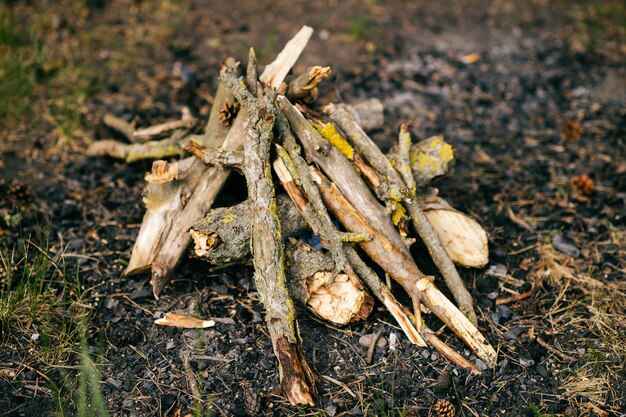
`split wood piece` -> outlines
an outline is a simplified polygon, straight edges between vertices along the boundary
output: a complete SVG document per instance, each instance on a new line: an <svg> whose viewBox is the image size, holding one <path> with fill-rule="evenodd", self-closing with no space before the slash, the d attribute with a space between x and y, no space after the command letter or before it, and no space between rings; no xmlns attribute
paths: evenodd
<svg viewBox="0 0 626 417"><path fill-rule="evenodd" d="M305 72L290 82L288 87L287 96L292 102L301 101L310 104L316 100L318 95L318 90L317 85L331 74L331 67L311 66Z"/></svg>
<svg viewBox="0 0 626 417"><path fill-rule="evenodd" d="M312 175L318 186L326 205L348 231L355 233L368 233L375 238L371 241L360 243L361 248L397 282L398 282L412 299L415 305L422 303L427 307L453 331L478 357L490 367L495 366L495 352L469 319L451 302L444 303L440 297L446 298L441 293L435 294L435 285L425 286L424 281L430 279L419 270L410 256L404 255L393 246L387 237L371 226L367 221L352 205L336 186L332 183L316 168L311 167Z"/></svg>
<svg viewBox="0 0 626 417"><path fill-rule="evenodd" d="M418 188L426 187L434 178L441 176L447 173L454 160L454 152L452 146L445 141L443 137L438 135L429 138L412 145L408 153L411 170L414 179ZM387 156L393 166L397 167L401 166L399 151L400 146L394 145L390 150ZM400 141L405 140L401 128ZM404 134L409 135L408 129Z"/></svg>
<svg viewBox="0 0 626 417"><path fill-rule="evenodd" d="M107 126L123 134L131 143L134 139L135 125L134 123L130 123L125 120L114 115L110 113L106 113L103 118L103 123Z"/></svg>
<svg viewBox="0 0 626 417"><path fill-rule="evenodd" d="M300 404L314 405L313 398L315 394L314 376L302 353L297 332L293 302L287 290L284 266L284 252L280 222L276 206L274 185L272 181L270 162L270 150L276 114L276 110L270 98L266 95L257 99L242 86L242 82L232 70L223 67L220 75L225 84L229 87L248 116L245 125L244 153L245 163L242 169L246 179L252 216L252 235L251 244L255 271L254 276L256 286L265 309L265 320L279 365L280 379L283 390L290 402L295 405Z"/></svg>
<svg viewBox="0 0 626 417"><path fill-rule="evenodd" d="M441 243L437 234L425 215L416 202L409 194L408 189L402 178L379 148L360 127L348 111L340 106L330 104L326 106L325 111L330 117L347 136L357 151L363 155L374 168L389 185L389 191L388 198L393 201L401 201L412 220L412 224L427 248L435 264L441 273L454 298L463 312L468 315L472 323L476 323L477 319L474 309L472 298L448 254Z"/></svg>
<svg viewBox="0 0 626 417"><path fill-rule="evenodd" d="M153 263L151 284L156 298L161 293L173 271L180 261L191 241L191 237L188 232L196 220L205 215L209 210L217 194L222 188L228 177L229 171L217 166L208 166L195 158L192 178L196 179L194 186L189 188L192 192L185 198L189 200L183 212L177 218L165 243L155 258ZM211 112L205 133L205 141L200 144L211 149L221 148L227 150L236 151L241 149L245 132L244 124L247 117L245 109L239 111L227 135L223 132L228 128L220 123L219 118L221 109L224 103L228 103L227 99L232 97L232 92L225 91L222 102L218 102L218 93ZM280 85L306 45L312 29L304 27L295 37L296 41L288 43L278 56L275 61L268 65L261 76L261 80L267 80L271 87L276 88ZM226 63L226 67L233 69L237 67L231 57Z"/></svg>
<svg viewBox="0 0 626 417"><path fill-rule="evenodd" d="M364 131L370 131L382 128L384 125L384 109L383 104L378 98L371 98L362 101L348 104L345 104L347 111L348 109Z"/></svg>
<svg viewBox="0 0 626 417"><path fill-rule="evenodd" d="M426 346L418 331L413 325L404 310L395 299L389 290L382 287L379 280L375 274L360 258L354 249L344 242L341 247L337 248L346 259L348 263L343 267L349 277L353 277L355 282L359 282L358 275L383 303L399 324L411 342L421 346ZM274 168L285 189L301 213L313 228L316 221L311 219L313 214L306 197L294 181L293 175L289 172L283 159L286 155L282 155L274 161ZM303 174L299 177L308 177L311 182L313 181L307 165L298 170L297 174ZM331 224L329 233L338 233L335 226ZM310 195L316 195L321 198L318 189ZM314 182L313 187L317 188Z"/></svg>
<svg viewBox="0 0 626 417"><path fill-rule="evenodd" d="M488 236L483 227L474 219L450 206L448 202L438 196L430 196L417 201L431 224L436 231L442 244L454 263L461 266L471 268L481 268L488 264L489 259Z"/></svg>
<svg viewBox="0 0 626 417"><path fill-rule="evenodd" d="M182 328L207 328L215 326L216 322L213 320L206 320L200 319L196 317L184 314L172 313L166 313L164 317L159 319L155 320L155 324L163 326L166 326Z"/></svg>
<svg viewBox="0 0 626 417"><path fill-rule="evenodd" d="M190 232L195 244L194 255L212 264L218 265L234 262L246 262L250 257L251 252L250 243L252 235L252 216L250 202L247 200L239 204L230 207L213 209L202 218L196 221ZM277 210L282 227L282 237L291 237L307 231L307 224L287 195L280 195L276 198Z"/></svg>
<svg viewBox="0 0 626 417"><path fill-rule="evenodd" d="M185 221L192 215L191 211L198 203L198 199L191 200L199 184L205 180L204 176L210 168L196 158L192 157L178 161L174 164L178 167L178 190L169 194L170 202L162 201L160 211L150 214L148 209L141 225L138 237L135 243L128 266L125 272L128 275L150 270L153 262L157 255L163 252L163 247L169 245L168 253L176 255L177 248L171 241L171 236L177 236L186 235L188 229L197 217L192 218L188 226ZM227 102L233 103L234 98L221 82L217 90L213 107L210 114L206 134L198 140L205 143L212 143L223 141L228 129L219 123L219 108ZM235 67L235 61L231 58L227 58L226 64ZM149 195L150 190L146 189L145 193ZM160 294L160 288L155 294ZM184 247L179 256L184 252Z"/></svg>
<svg viewBox="0 0 626 417"><path fill-rule="evenodd" d="M313 32L312 28L304 25L295 36L289 41L271 64L267 65L260 77L261 82L272 87L276 90L284 80L306 46Z"/></svg>
<svg viewBox="0 0 626 417"><path fill-rule="evenodd" d="M341 326L364 319L372 312L374 301L370 294L364 289L359 280L354 280L347 274L342 273L336 276L334 284L329 287L326 283L334 268L334 262L329 253L323 253L296 239L287 239L285 250L289 291L293 298L309 308L316 315L336 325Z"/></svg>
<svg viewBox="0 0 626 417"><path fill-rule="evenodd" d="M350 161L336 148L325 139L318 132L305 118L300 111L291 104L285 96L278 96L276 100L277 105L287 118L292 129L304 149L307 160L316 163L331 179L347 197L352 205L358 209L373 227L387 237L399 251L409 257L409 252L400 236L391 222L388 215L355 169Z"/></svg>
<svg viewBox="0 0 626 417"><path fill-rule="evenodd" d="M182 190L179 179L179 170L177 164L169 165L167 161L153 161L152 170L145 177L147 184L144 191L143 202L146 208L142 226L136 240L129 263L125 271L126 275L146 272L150 267L152 260L163 243L163 239L167 236L174 218L179 215L182 208L181 194Z"/></svg>
<svg viewBox="0 0 626 417"><path fill-rule="evenodd" d="M133 134L134 141L139 142L146 142L166 135L178 130L183 130L192 131L197 128L200 122L199 120L192 117L184 118L180 120L171 121L136 130Z"/></svg>

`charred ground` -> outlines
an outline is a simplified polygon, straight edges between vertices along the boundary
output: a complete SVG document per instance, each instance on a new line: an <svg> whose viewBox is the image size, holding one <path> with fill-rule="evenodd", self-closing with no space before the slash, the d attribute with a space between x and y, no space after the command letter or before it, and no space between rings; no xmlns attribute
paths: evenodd
<svg viewBox="0 0 626 417"><path fill-rule="evenodd" d="M342 2L338 3L246 2L210 5L194 1L143 3L86 1L71 6L54 3L0 4L0 117L0 194L3 285L1 304L0 399L5 415L74 414L86 386L84 357L90 354L100 373L99 389L112 415L178 415L209 410L223 415L434 415L433 404L446 397L465 415L620 415L626 411L624 244L626 124L625 9L619 2L449 2ZM491 261L484 271L461 271L482 313L480 326L501 354L498 369L472 378L428 350L414 349L401 337L396 352L377 347L372 366L364 362L367 348L358 343L360 335L395 331L386 313L377 312L366 322L334 330L303 313L299 318L305 354L318 373L341 383L319 378L320 399L315 410L292 409L278 392L278 375L248 266L209 271L198 261L186 260L161 300L154 301L143 278L125 279L121 274L142 218L141 193L148 162L128 164L83 156L88 142L114 135L100 123L104 112L135 119L140 126L178 117L185 104L198 116L207 116L221 60L230 55L243 60L252 44L264 64L304 22L317 30L295 72L314 64L331 65L334 71L320 100L378 97L386 104L386 128L373 136L382 144L390 144L402 122L413 119L419 137L442 133L456 147L456 171L437 183L441 193L459 209L476 217L490 234ZM160 313L182 309L225 320L205 331L158 328L152 322ZM194 405L179 352L181 346L202 348L206 359L192 362L205 403ZM234 176L219 204L228 205L242 200L246 184ZM497 301L532 290L530 297L502 304Z"/></svg>

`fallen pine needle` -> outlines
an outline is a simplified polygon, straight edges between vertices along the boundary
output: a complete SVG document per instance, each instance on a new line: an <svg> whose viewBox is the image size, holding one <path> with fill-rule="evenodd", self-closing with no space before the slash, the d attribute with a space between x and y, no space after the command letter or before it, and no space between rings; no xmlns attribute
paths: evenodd
<svg viewBox="0 0 626 417"><path fill-rule="evenodd" d="M211 320L204 320L191 316L181 314L173 313L166 313L164 317L159 319L155 320L155 324L165 326L169 326L181 328L207 328L215 326L215 321Z"/></svg>

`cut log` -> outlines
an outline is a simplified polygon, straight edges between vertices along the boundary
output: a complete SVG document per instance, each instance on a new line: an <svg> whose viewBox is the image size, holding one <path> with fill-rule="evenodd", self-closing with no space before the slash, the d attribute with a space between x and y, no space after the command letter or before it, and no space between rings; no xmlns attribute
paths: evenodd
<svg viewBox="0 0 626 417"><path fill-rule="evenodd" d="M295 318L293 302L286 288L286 278L284 268L284 252L280 222L276 204L274 186L272 182L270 162L270 149L276 115L276 109L267 95L257 98L251 95L245 88L232 70L225 68L221 70L221 78L231 90L242 107L241 113L246 112L248 116L245 125L244 155L245 163L242 169L246 178L252 218L252 234L251 245L255 272L254 277L257 289L265 309L265 320L278 362L282 388L291 403L313 405L313 397L315 393L314 376L305 359L300 347Z"/></svg>

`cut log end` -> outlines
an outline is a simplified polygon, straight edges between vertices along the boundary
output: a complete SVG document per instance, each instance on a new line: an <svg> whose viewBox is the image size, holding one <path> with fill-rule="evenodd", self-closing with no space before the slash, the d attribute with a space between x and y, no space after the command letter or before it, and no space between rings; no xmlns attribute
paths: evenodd
<svg viewBox="0 0 626 417"><path fill-rule="evenodd" d="M332 272L328 271L323 271L315 274L307 280L307 285L311 294L306 305L322 318L334 324L342 326L365 318L371 313L373 306L373 298L365 291L354 284L346 274L340 274L336 276L332 286L328 287L326 285L330 278Z"/></svg>

